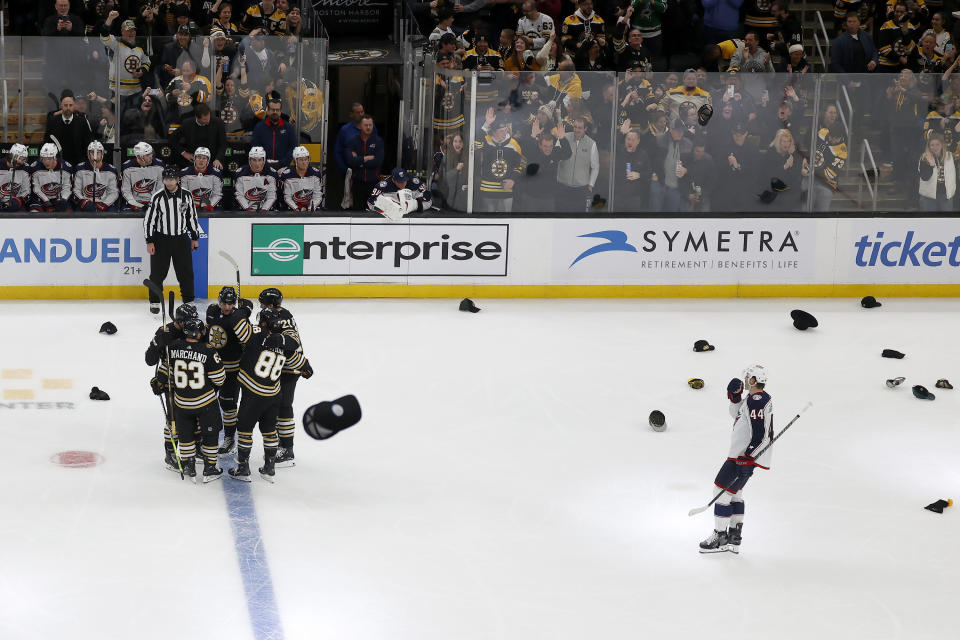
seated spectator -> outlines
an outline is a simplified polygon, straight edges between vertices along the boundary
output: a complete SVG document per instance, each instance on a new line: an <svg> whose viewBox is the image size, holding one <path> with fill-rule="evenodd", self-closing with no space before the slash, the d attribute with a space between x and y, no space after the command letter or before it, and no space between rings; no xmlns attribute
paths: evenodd
<svg viewBox="0 0 960 640"><path fill-rule="evenodd" d="M760 187L765 188L770 179L778 179L786 185L786 190L778 193L776 198L769 208L782 211L801 211L801 197L804 191L804 178L808 174L806 162L798 152L793 136L788 129L779 129L769 146L772 152L767 154L766 165L771 178L766 179L766 173L762 174L762 179Z"/></svg>
<svg viewBox="0 0 960 640"><path fill-rule="evenodd" d="M497 50L500 55L501 60L505 60L512 55L513 51L512 51L516 35L513 29L501 29Z"/></svg>
<svg viewBox="0 0 960 640"><path fill-rule="evenodd" d="M617 68L621 71L645 71L652 70L651 53L643 44L643 38L642 31L637 27L626 27L630 23L625 20L617 23L617 28L626 33L626 40L619 40L614 35L614 40L617 53Z"/></svg>
<svg viewBox="0 0 960 640"><path fill-rule="evenodd" d="M180 177L181 187L192 195L197 210L204 210L210 212L222 210L221 206L223 183L222 171L210 165L211 155L210 150L204 147L198 147L193 154L193 164L181 170Z"/></svg>
<svg viewBox="0 0 960 640"><path fill-rule="evenodd" d="M174 157L180 158L179 162L183 167L193 163L193 154L191 150L200 147L205 147L211 151L214 167L222 171L226 150L226 134L223 122L218 118L212 117L210 109L206 104L198 104L194 110L193 118L189 120L177 129L171 140Z"/></svg>
<svg viewBox="0 0 960 640"><path fill-rule="evenodd" d="M455 35L448 33L444 33L437 42L435 46L436 47L435 54L437 60L444 56L449 55L451 60L455 62L454 66L459 66L464 51L460 47L459 39Z"/></svg>
<svg viewBox="0 0 960 640"><path fill-rule="evenodd" d="M59 159L56 145L52 143L46 143L40 148L39 159L31 168L32 198L29 211L46 212L63 212L68 210L72 191L72 183L73 169L69 164Z"/></svg>
<svg viewBox="0 0 960 640"><path fill-rule="evenodd" d="M835 73L858 74L874 71L878 65L878 53L872 39L868 33L860 29L860 19L856 12L849 12L845 19L845 31L831 43L830 54L830 72Z"/></svg>
<svg viewBox="0 0 960 640"><path fill-rule="evenodd" d="M267 155L267 164L276 171L291 165L293 149L296 145L296 133L294 129L281 115L281 100L277 98L267 98L267 115L264 120L256 124L253 131L252 145L265 148Z"/></svg>
<svg viewBox="0 0 960 640"><path fill-rule="evenodd" d="M63 159L73 165L83 161L87 147L93 138L93 133L85 117L81 114L75 113L75 104L73 94L65 92L60 101L60 110L48 116L46 125L45 140L52 141L52 137L56 137L61 147Z"/></svg>
<svg viewBox="0 0 960 640"><path fill-rule="evenodd" d="M571 15L566 17L563 23L561 44L566 49L574 52L582 47L586 43L594 40L598 41L601 47L607 47L604 19L594 12L593 0L577 0L578 9Z"/></svg>
<svg viewBox="0 0 960 640"><path fill-rule="evenodd" d="M755 73L760 72L775 72L770 53L760 48L758 32L750 31L744 35L743 45L730 59L730 71L734 70Z"/></svg>
<svg viewBox="0 0 960 640"><path fill-rule="evenodd" d="M462 64L465 70L501 70L503 66L500 54L496 51L489 48L489 44L486 35L482 33L478 33L476 37L475 46L464 53Z"/></svg>
<svg viewBox="0 0 960 640"><path fill-rule="evenodd" d="M248 153L248 163L237 170L234 179L234 199L238 209L251 212L270 211L275 205L277 198L277 174L273 169L266 165L266 151L261 147L253 146Z"/></svg>
<svg viewBox="0 0 960 640"><path fill-rule="evenodd" d="M647 153L640 145L641 136L638 131L622 126L621 133L626 132L623 136L623 146L615 155L611 168L614 184L614 200L618 212L642 212L650 209L650 188L654 174L652 163Z"/></svg>
<svg viewBox="0 0 960 640"><path fill-rule="evenodd" d="M306 146L297 146L292 152L294 167L285 167L278 173L282 185L283 199L287 210L301 212L307 212L318 211L322 209L324 196L323 189L322 172L311 164L311 158Z"/></svg>
<svg viewBox="0 0 960 640"><path fill-rule="evenodd" d="M773 55L782 59L787 58L789 54L789 49L796 45L800 45L802 50L803 39L802 26L797 18L790 13L788 0L775 0L771 6L771 15L776 20L777 26L766 34L768 48Z"/></svg>
<svg viewBox="0 0 960 640"><path fill-rule="evenodd" d="M300 7L296 6L287 10L287 15L283 30L280 35L287 36L287 40L288 44L296 44L302 36L302 16ZM278 3L286 3L287 0L278 0Z"/></svg>
<svg viewBox="0 0 960 640"><path fill-rule="evenodd" d="M516 34L526 36L532 40L532 49L539 51L556 32L554 20L548 15L539 11L536 0L524 0L521 4L521 12L524 16L518 20Z"/></svg>
<svg viewBox="0 0 960 640"><path fill-rule="evenodd" d="M267 48L267 41L265 33L257 29L251 36L250 45L241 61L246 70L250 86L258 89L284 75L287 70L287 65L273 52Z"/></svg>
<svg viewBox="0 0 960 640"><path fill-rule="evenodd" d="M536 71L540 70L540 66L536 61L535 53L533 50L532 40L526 36L522 35L516 37L512 49L512 55L503 60L504 70L521 71Z"/></svg>
<svg viewBox="0 0 960 640"><path fill-rule="evenodd" d="M920 45L915 55L910 62L910 69L919 74L933 74L938 78L942 75L946 68L943 57L936 52L936 38L931 31L920 38Z"/></svg>
<svg viewBox="0 0 960 640"><path fill-rule="evenodd" d="M598 40L594 39L580 47L575 57L575 66L578 71L604 71L610 69L605 55Z"/></svg>
<svg viewBox="0 0 960 640"><path fill-rule="evenodd" d="M98 141L93 141L87 147L87 160L81 163L75 168L73 188L74 204L78 210L86 212L105 211L113 211L119 196L117 172L112 165L104 163L104 146Z"/></svg>
<svg viewBox="0 0 960 640"><path fill-rule="evenodd" d="M148 4L143 6L142 10L135 20L136 31L139 35L143 48L149 59L154 60L162 50L160 43L168 41L170 32L165 21L159 19L159 8L153 4Z"/></svg>
<svg viewBox="0 0 960 640"><path fill-rule="evenodd" d="M353 206L360 210L366 210L368 198L374 187L379 181L379 176L384 160L384 146L382 138L377 134L372 117L364 114L360 119L357 134L349 139L345 146L347 166L352 169L352 179L351 189L353 197Z"/></svg>
<svg viewBox="0 0 960 640"><path fill-rule="evenodd" d="M953 202L956 191L957 173L953 155L947 149L942 135L935 133L928 137L926 148L918 164L919 182L919 197L921 211L939 211L948 212L954 210Z"/></svg>
<svg viewBox="0 0 960 640"><path fill-rule="evenodd" d="M237 55L237 48L233 41L229 39L223 31L217 30L211 34L210 39L205 39L203 53L201 57L201 69L210 69L211 65L209 43L213 44L212 52L214 60L214 76L213 80L216 91L220 93L225 78L230 77L232 72L236 71L234 61Z"/></svg>
<svg viewBox="0 0 960 640"><path fill-rule="evenodd" d="M706 212L711 211L711 198L716 185L717 170L713 158L706 151L707 142L704 136L694 139L691 153L682 155L681 159L683 174L680 179L679 191L689 204L689 212Z"/></svg>
<svg viewBox="0 0 960 640"><path fill-rule="evenodd" d="M31 196L31 182L29 169L26 163L28 156L28 150L26 146L16 142L10 149L6 158L0 158L0 207L4 211L14 212L25 211Z"/></svg>
<svg viewBox="0 0 960 640"><path fill-rule="evenodd" d="M156 159L153 147L148 143L141 141L134 146L134 158L125 162L122 167L121 182L121 192L123 199L121 203L121 211L143 211L150 202L154 194L159 192L163 188L162 177L164 167L162 162Z"/></svg>

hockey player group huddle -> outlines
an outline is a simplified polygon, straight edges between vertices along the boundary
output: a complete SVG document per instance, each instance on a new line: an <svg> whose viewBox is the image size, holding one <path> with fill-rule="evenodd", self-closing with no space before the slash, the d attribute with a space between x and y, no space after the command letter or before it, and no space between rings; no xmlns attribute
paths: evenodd
<svg viewBox="0 0 960 640"><path fill-rule="evenodd" d="M98 140L87 146L87 160L74 166L60 158L56 144L46 143L41 147L38 161L28 165L28 148L22 144L13 144L6 158L0 158L0 210L9 211L60 212L67 211L143 211L154 195L163 189L163 163L155 157L154 150L150 143L140 142L133 147L134 157L124 163L119 174L113 166L105 162L105 148ZM234 198L237 211L316 211L323 207L322 173L311 164L310 152L302 145L293 150L294 165L277 170L267 165L265 148L253 147L248 154L248 163L238 169L234 176ZM199 147L194 152L193 164L179 171L181 186L192 195L198 211L219 211L223 209L223 174L212 162L210 149Z"/></svg>
<svg viewBox="0 0 960 640"><path fill-rule="evenodd" d="M227 475L237 480L251 482L249 462L253 443L253 429L258 423L263 442L264 461L258 472L263 479L274 483L276 467L294 467L293 443L295 430L293 403L297 380L313 376L313 370L304 355L296 324L291 313L282 306L282 293L276 288L265 289L259 296L260 309L256 326L249 321L254 307L249 300L239 298L234 287L223 287L216 302L208 306L205 324L192 304L182 304L175 310L173 320L157 331L146 352L146 363L157 368L150 385L155 394L163 397L167 421L164 429L165 463L167 468L197 481L196 465L202 464L202 482L207 483L221 478L218 457L236 452L236 465Z"/></svg>

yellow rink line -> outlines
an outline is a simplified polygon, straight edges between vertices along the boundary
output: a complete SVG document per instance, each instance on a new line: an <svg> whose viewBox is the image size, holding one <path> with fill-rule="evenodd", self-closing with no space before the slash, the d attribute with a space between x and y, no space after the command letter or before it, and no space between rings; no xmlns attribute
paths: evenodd
<svg viewBox="0 0 960 640"><path fill-rule="evenodd" d="M460 284L342 284L317 285L307 284L280 284L259 281L244 286L247 298L269 286L278 286L288 298L456 298L467 297L490 298L739 298L788 297L860 297L867 295L894 297L960 297L960 284L807 284L749 285L482 285ZM12 286L0 288L0 299L42 300L47 299L139 299L146 302L146 293L143 286ZM222 286L233 283L210 285L207 294L208 298L215 298Z"/></svg>

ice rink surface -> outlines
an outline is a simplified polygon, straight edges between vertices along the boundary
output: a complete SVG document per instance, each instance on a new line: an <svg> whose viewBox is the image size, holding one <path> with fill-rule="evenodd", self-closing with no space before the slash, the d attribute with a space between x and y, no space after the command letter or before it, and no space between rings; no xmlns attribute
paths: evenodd
<svg viewBox="0 0 960 640"><path fill-rule="evenodd" d="M884 299L884 307L865 311L852 299L812 300L477 300L481 314L459 313L455 300L288 300L316 375L297 387L297 467L279 470L275 486L254 475L247 508L227 508L236 480L196 486L163 469L160 402L150 393L143 352L157 325L143 302L0 303L5 488L0 499L0 639L175 638L390 640L749 638L941 639L959 637L952 609L957 602L960 522L955 507L938 516L922 507L939 498L960 498L960 432L956 391L933 388L938 377L960 384L956 339L960 300ZM699 555L697 545L713 528L712 511L690 518L686 511L707 502L730 439L725 383L753 362L768 368L777 428L809 401L815 403L774 447L772 471L757 471L745 490L746 516L741 554ZM312 441L301 431L300 416L308 405L348 393L357 394L365 414L360 424L328 441ZM103 460L91 468L67 468L50 462L58 452L96 452ZM820 320L819 329L797 332L788 317L792 308L806 308ZM667 432L654 434L646 422L652 408L667 414ZM912 384L922 384L937 395L933 403L912 397ZM86 398L94 384L112 395L108 403ZM691 352L700 337L717 346L713 353ZM903 361L880 358L883 347L907 353ZM114 337L96 333L106 319L120 328ZM894 375L908 378L897 390L883 384ZM707 381L702 391L687 387L690 376ZM258 434L252 462L263 460Z"/></svg>

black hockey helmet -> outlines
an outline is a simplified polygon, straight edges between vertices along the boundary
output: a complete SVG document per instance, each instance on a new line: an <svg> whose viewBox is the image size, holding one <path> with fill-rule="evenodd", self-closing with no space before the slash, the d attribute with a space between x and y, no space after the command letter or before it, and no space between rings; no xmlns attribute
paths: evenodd
<svg viewBox="0 0 960 640"><path fill-rule="evenodd" d="M186 337L196 339L202 339L205 328L203 321L196 317L192 317L184 320L182 327L183 332Z"/></svg>
<svg viewBox="0 0 960 640"><path fill-rule="evenodd" d="M270 334L265 340L263 344L263 348L270 350L283 349L284 345L284 337L279 334Z"/></svg>
<svg viewBox="0 0 960 640"><path fill-rule="evenodd" d="M283 296L279 289L271 287L263 290L258 297L260 304L264 306L270 305L275 306L279 306L282 304Z"/></svg>
<svg viewBox="0 0 960 640"><path fill-rule="evenodd" d="M284 327L282 318L280 312L275 309L267 307L262 309L259 314L258 323L261 326L266 328L273 333L283 332Z"/></svg>
<svg viewBox="0 0 960 640"><path fill-rule="evenodd" d="M234 287L230 286L224 286L220 291L218 297L218 302L222 304L236 305L238 301L237 293Z"/></svg>
<svg viewBox="0 0 960 640"><path fill-rule="evenodd" d="M172 166L168 166L163 169L162 174L162 179L172 179L179 180L180 175L179 171L176 167Z"/></svg>
<svg viewBox="0 0 960 640"><path fill-rule="evenodd" d="M191 304L183 303L175 309L174 320L182 325L185 321L191 318L200 318L196 307Z"/></svg>

